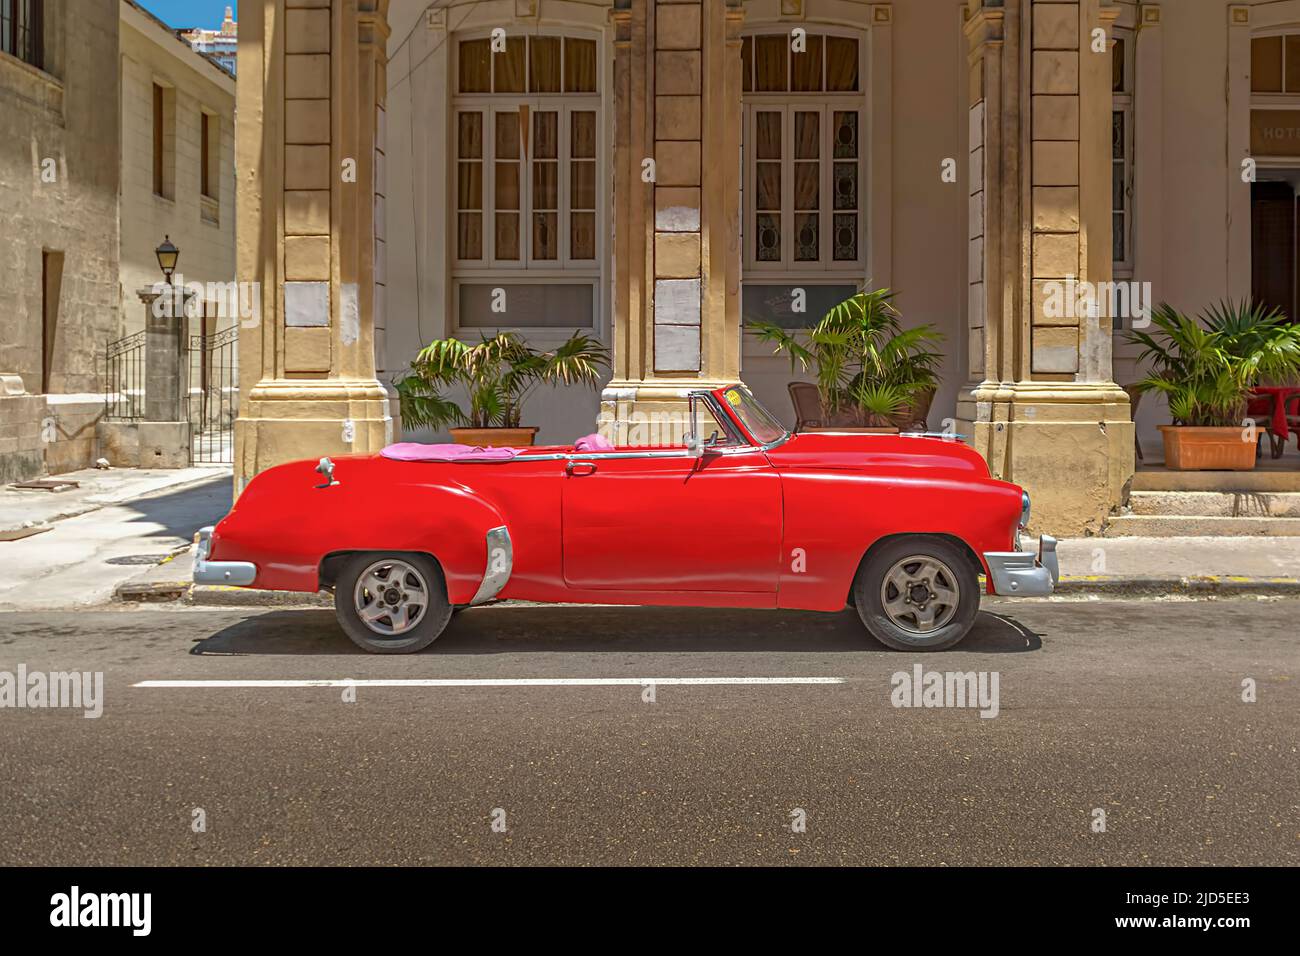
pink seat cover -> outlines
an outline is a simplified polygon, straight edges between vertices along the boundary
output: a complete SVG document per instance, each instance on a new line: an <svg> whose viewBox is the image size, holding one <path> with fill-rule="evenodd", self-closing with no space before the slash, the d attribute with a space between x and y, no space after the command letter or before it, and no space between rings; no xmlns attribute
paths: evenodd
<svg viewBox="0 0 1300 956"><path fill-rule="evenodd" d="M577 451L609 451L614 450L616 446L598 433L592 433L576 440L573 447Z"/></svg>
<svg viewBox="0 0 1300 956"><path fill-rule="evenodd" d="M510 460L519 454L518 449L490 446L486 447L457 444L427 444L407 442L389 445L382 449L381 456L391 459L402 461L459 462L478 462Z"/></svg>

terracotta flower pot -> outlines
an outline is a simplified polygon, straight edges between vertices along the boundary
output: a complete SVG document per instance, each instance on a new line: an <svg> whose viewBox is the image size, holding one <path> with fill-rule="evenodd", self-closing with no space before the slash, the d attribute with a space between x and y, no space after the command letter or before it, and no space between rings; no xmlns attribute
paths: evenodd
<svg viewBox="0 0 1300 956"><path fill-rule="evenodd" d="M526 427L450 428L450 433L455 443L473 446L488 447L524 447L533 445L538 427Z"/></svg>
<svg viewBox="0 0 1300 956"><path fill-rule="evenodd" d="M1256 460L1256 443L1244 439L1242 428L1237 426L1217 427L1201 427L1161 425L1166 467L1173 470L1253 470Z"/></svg>

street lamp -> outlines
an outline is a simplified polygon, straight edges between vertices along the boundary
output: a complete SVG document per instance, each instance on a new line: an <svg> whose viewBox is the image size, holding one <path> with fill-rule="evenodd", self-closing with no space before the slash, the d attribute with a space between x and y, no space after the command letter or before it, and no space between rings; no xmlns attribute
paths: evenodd
<svg viewBox="0 0 1300 956"><path fill-rule="evenodd" d="M179 250L170 240L169 235L165 235L164 242L155 250L158 263L169 285L177 264L179 256Z"/></svg>

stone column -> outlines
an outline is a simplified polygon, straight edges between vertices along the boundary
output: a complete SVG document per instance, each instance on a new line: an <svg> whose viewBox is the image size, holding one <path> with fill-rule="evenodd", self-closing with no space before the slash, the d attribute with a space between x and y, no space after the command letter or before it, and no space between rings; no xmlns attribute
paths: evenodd
<svg viewBox="0 0 1300 956"><path fill-rule="evenodd" d="M192 463L191 429L188 416L187 304L194 294L175 286L164 295L152 288L139 290L137 294L145 310L144 403L144 418L137 422L118 424L101 423L97 430L113 463L151 468L184 468ZM124 458L116 449L130 449ZM122 433L130 433L131 437L124 441Z"/></svg>
<svg viewBox="0 0 1300 956"><path fill-rule="evenodd" d="M688 391L738 380L740 341L739 154L740 131L740 25L743 15L739 0L616 0L612 16L615 26L614 267L614 377L601 396L600 432L620 444L662 443L680 440Z"/></svg>
<svg viewBox="0 0 1300 956"><path fill-rule="evenodd" d="M235 477L237 490L260 470L288 460L378 450L393 439L388 393L376 377L373 333L375 313L384 303L375 294L375 240L382 227L382 205L376 205L376 161L383 99L388 0L262 0L241 21L237 132L238 202L238 278L260 287L261 315L243 324L240 342L241 408L235 431Z"/></svg>
<svg viewBox="0 0 1300 956"><path fill-rule="evenodd" d="M1097 530L1112 507L1121 502L1134 469L1133 432L1126 393L1112 381L1110 319L1057 308L1068 282L1109 283L1111 276L1110 159L1110 56L1092 51L1094 29L1109 31L1115 8L1103 9L1099 1L973 0L966 32L970 42L970 212L969 383L957 402L961 431L970 434L995 476L1024 485L1034 500L1034 527L1060 536Z"/></svg>

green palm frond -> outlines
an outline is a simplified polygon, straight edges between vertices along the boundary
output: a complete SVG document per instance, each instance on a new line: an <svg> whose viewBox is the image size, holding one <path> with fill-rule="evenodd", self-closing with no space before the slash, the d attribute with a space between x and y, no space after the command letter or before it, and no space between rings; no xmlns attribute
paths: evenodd
<svg viewBox="0 0 1300 956"><path fill-rule="evenodd" d="M595 338L579 330L551 352L532 349L519 333L508 331L482 337L474 345L454 338L435 341L419 351L408 373L395 383L401 399L404 421L415 427L441 428L462 424L478 427L519 425L524 400L538 385L597 385L609 363L608 350ZM468 411L443 395L444 389L455 386L463 388L468 395Z"/></svg>
<svg viewBox="0 0 1300 956"><path fill-rule="evenodd" d="M750 321L746 326L761 341L774 346L774 353L789 355L792 371L814 369L823 404L830 413L859 408L869 420L882 424L920 393L936 386L941 354L935 349L944 336L931 324L904 329L890 289L864 289L833 307L809 329L792 331L770 322Z"/></svg>
<svg viewBox="0 0 1300 956"><path fill-rule="evenodd" d="M1175 425L1240 425L1253 388L1266 380L1289 381L1300 378L1300 326L1294 325L1282 311L1245 300L1238 303L1224 302L1211 306L1196 319L1178 312L1167 304L1161 304L1152 314L1153 333L1134 329L1127 333L1128 340L1142 347L1138 363L1148 365L1152 373L1136 385L1139 391L1165 394Z"/></svg>

